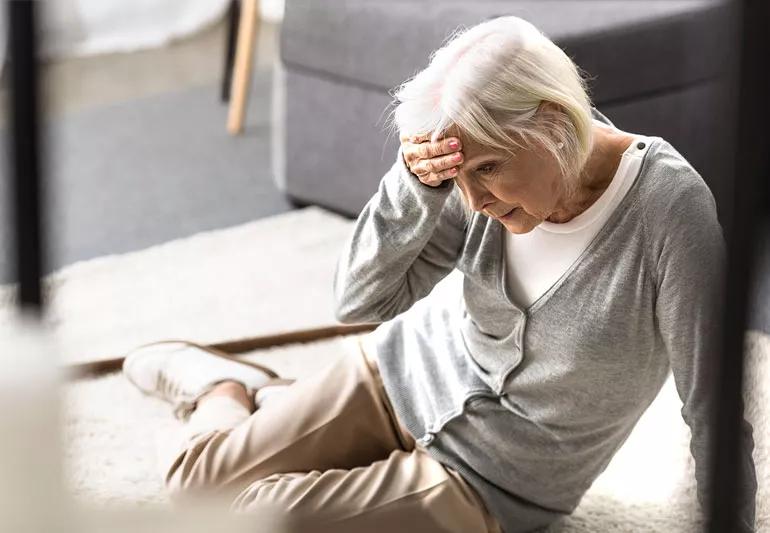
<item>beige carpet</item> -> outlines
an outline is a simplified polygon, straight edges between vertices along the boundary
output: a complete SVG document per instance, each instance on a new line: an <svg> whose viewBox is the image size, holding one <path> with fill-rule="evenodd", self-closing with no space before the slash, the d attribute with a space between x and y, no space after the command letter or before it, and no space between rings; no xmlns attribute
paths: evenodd
<svg viewBox="0 0 770 533"><path fill-rule="evenodd" d="M351 222L314 207L227 229L213 231L125 255L111 256L76 264L52 275L47 282L50 305L47 320L62 351L61 362L79 362L114 356L142 342L175 336L208 343L333 323L331 281L339 247L351 228ZM154 442L157 431L177 425L166 404L138 393L117 373L86 379L66 385L64 409L67 486L79 500L100 505L166 504L155 464ZM695 501L692 461L688 451L689 431L680 418L680 403L670 379L615 458L590 490L574 515L550 531L589 532L695 532L688 518ZM747 417L754 426L756 449L754 454L760 486L758 497L758 531L770 532L770 471L768 467L770 386L770 336L754 331L747 333L746 356L752 370L748 375ZM244 356L270 365L286 376L301 377L328 363L344 349L344 337L312 343L253 352ZM10 323L10 288L0 286L0 336Z"/></svg>
<svg viewBox="0 0 770 533"><path fill-rule="evenodd" d="M351 229L352 221L316 207L309 207L230 228L210 231L126 254L106 256L76 263L48 276L45 282L48 305L46 318L59 345L62 364L113 358L141 343L168 338L182 338L208 343L335 324L332 301L332 275L341 245ZM13 292L9 286L0 286L0 337L11 324L10 313Z"/></svg>

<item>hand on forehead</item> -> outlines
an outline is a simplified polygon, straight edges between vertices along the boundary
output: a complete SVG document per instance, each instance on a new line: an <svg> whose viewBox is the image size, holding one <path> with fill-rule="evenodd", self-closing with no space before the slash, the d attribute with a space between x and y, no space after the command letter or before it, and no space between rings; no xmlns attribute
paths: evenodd
<svg viewBox="0 0 770 533"><path fill-rule="evenodd" d="M438 142L444 139L454 138L459 140L461 145L461 150L466 153L470 152L477 153L486 152L490 151L488 147L480 144L462 131L455 125L448 127L437 139ZM410 142L417 143L430 142L432 136L432 132L424 132L426 133L415 134L410 137Z"/></svg>

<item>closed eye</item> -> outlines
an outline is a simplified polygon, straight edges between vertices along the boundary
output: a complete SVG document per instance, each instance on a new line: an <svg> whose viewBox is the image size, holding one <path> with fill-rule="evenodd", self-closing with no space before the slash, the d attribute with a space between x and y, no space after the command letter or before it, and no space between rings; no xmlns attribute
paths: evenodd
<svg viewBox="0 0 770 533"><path fill-rule="evenodd" d="M488 174L492 172L496 168L494 164L485 164L478 167L477 166L476 172L483 174Z"/></svg>
<svg viewBox="0 0 770 533"><path fill-rule="evenodd" d="M503 159L498 158L482 160L476 168L475 172L481 177L491 180L496 178L502 175L502 170L508 163L513 156L508 156Z"/></svg>

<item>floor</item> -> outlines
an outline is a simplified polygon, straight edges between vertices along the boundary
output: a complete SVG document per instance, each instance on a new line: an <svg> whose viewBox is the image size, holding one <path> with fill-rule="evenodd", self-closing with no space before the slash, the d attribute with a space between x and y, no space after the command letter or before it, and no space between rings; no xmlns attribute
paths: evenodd
<svg viewBox="0 0 770 533"><path fill-rule="evenodd" d="M43 142L47 158L44 164L47 241L46 273L85 259L140 249L203 231L226 227L293 209L274 185L270 169L269 110L272 67L277 57L278 25L262 23L256 48L254 72L244 134L235 138L225 131L227 106L219 101L226 26L219 22L192 37L160 49L57 61L46 64L42 72L42 91L46 121ZM11 237L8 223L0 225L0 284L15 279L10 261ZM9 205L8 179L0 180L0 205ZM0 130L6 130L6 111L0 111ZM0 154L4 167L6 154Z"/></svg>

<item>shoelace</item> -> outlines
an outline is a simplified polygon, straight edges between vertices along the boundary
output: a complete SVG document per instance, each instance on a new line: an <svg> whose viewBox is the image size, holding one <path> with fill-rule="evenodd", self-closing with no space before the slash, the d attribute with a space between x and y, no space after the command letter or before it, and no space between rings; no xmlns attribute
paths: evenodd
<svg viewBox="0 0 770 533"><path fill-rule="evenodd" d="M170 379L162 372L158 372L156 385L155 388L158 391L168 400L174 399L182 392L179 384Z"/></svg>
<svg viewBox="0 0 770 533"><path fill-rule="evenodd" d="M187 420L194 409L195 403L187 392L183 391L179 383L168 377L162 372L158 372L156 384L156 389L164 398L172 403L172 411L175 417L183 421Z"/></svg>
<svg viewBox="0 0 770 533"><path fill-rule="evenodd" d="M197 396L193 397L191 393L184 391L178 383L168 377L162 372L158 372L156 383L156 390L167 400L173 403L173 414L182 421L186 421L194 410L197 402L197 398L209 391L216 383L212 383L199 392ZM248 389L247 394L253 396L254 392Z"/></svg>

